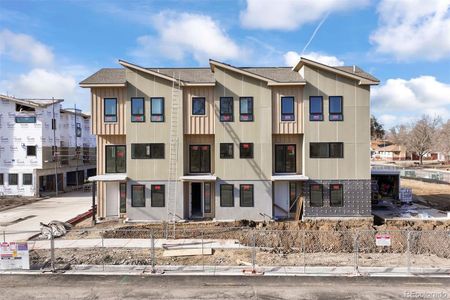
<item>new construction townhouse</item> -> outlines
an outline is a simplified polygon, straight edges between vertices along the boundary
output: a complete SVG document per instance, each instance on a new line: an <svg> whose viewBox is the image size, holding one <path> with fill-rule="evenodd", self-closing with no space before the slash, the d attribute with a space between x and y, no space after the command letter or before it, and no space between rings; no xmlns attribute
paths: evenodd
<svg viewBox="0 0 450 300"><path fill-rule="evenodd" d="M86 177L96 175L95 146L95 138L91 133L91 117L78 110L62 108L63 99L24 99L0 94L0 195L7 196L35 196L53 194L57 191L61 192L84 183Z"/></svg>
<svg viewBox="0 0 450 300"><path fill-rule="evenodd" d="M303 205L303 217L365 217L371 215L370 130L370 86L378 84L378 80L358 67L333 67L302 58L294 68L278 67L237 67L210 59L208 68L148 68L120 60L122 68L102 69L80 83L80 87L91 88L93 131L97 139L97 176L89 178L97 184L97 218L125 218L130 221L198 219L237 220L244 219L290 218L298 213L297 206Z"/></svg>

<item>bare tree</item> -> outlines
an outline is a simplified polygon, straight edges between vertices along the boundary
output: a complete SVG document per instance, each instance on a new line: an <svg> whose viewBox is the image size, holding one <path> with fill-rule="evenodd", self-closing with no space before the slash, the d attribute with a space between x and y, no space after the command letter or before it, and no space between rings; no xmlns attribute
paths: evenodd
<svg viewBox="0 0 450 300"><path fill-rule="evenodd" d="M445 158L448 162L450 159L450 118L447 122L442 125L437 135L436 148L438 150L444 154Z"/></svg>
<svg viewBox="0 0 450 300"><path fill-rule="evenodd" d="M416 122L411 124L408 132L407 137L406 145L409 150L415 152L419 157L420 162L421 166L423 162L423 157L427 154L431 152L436 145L437 135L437 129L440 123L441 123L441 119L437 117L432 118L424 114L421 119Z"/></svg>
<svg viewBox="0 0 450 300"><path fill-rule="evenodd" d="M391 128L388 134L388 140L397 145L406 146L407 146L409 132L409 128L405 125L401 124Z"/></svg>

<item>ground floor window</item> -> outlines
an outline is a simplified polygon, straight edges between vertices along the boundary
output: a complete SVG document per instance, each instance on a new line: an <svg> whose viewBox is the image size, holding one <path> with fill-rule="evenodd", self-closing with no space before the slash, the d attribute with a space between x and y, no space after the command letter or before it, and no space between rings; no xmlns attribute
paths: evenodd
<svg viewBox="0 0 450 300"><path fill-rule="evenodd" d="M343 206L343 185L341 184L330 184L330 206L337 207Z"/></svg>
<svg viewBox="0 0 450 300"><path fill-rule="evenodd" d="M131 203L132 207L145 207L145 186L143 185L132 185L131 188Z"/></svg>
<svg viewBox="0 0 450 300"><path fill-rule="evenodd" d="M4 185L4 175L2 174L0 174L0 185Z"/></svg>
<svg viewBox="0 0 450 300"><path fill-rule="evenodd" d="M234 188L232 184L221 184L220 187L220 203L221 207L234 207Z"/></svg>
<svg viewBox="0 0 450 300"><path fill-rule="evenodd" d="M9 174L8 179L8 184L11 185L18 185L18 174Z"/></svg>
<svg viewBox="0 0 450 300"><path fill-rule="evenodd" d="M22 186L23 185L32 185L32 174L26 173L28 174L23 174Z"/></svg>
<svg viewBox="0 0 450 300"><path fill-rule="evenodd" d="M311 184L310 187L310 206L313 207L322 207L323 205L323 185L321 184Z"/></svg>
<svg viewBox="0 0 450 300"><path fill-rule="evenodd" d="M240 206L243 207L254 207L254 185L252 184L243 184L241 185L240 186Z"/></svg>
<svg viewBox="0 0 450 300"><path fill-rule="evenodd" d="M204 183L204 213L211 213L212 209L211 208L211 183L207 182L209 183Z"/></svg>
<svg viewBox="0 0 450 300"><path fill-rule="evenodd" d="M165 186L163 185L152 185L151 188L151 206L154 207L165 207Z"/></svg>
<svg viewBox="0 0 450 300"><path fill-rule="evenodd" d="M126 183L120 183L119 189L120 199L120 213L122 214L126 213Z"/></svg>
<svg viewBox="0 0 450 300"><path fill-rule="evenodd" d="M297 186L296 182L289 182L289 211L292 213L294 213L296 209L296 205L294 205L294 201L296 200L297 196Z"/></svg>

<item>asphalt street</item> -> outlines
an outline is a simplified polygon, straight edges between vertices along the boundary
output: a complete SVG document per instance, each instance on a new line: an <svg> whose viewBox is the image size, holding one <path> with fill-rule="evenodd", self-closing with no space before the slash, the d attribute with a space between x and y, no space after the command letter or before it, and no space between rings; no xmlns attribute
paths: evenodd
<svg viewBox="0 0 450 300"><path fill-rule="evenodd" d="M226 276L160 276L156 275L136 276L101 276L79 275L50 275L0 275L1 299L198 299L325 299L446 299L450 299L450 278L400 277L378 277L374 278L362 277L290 277Z"/></svg>

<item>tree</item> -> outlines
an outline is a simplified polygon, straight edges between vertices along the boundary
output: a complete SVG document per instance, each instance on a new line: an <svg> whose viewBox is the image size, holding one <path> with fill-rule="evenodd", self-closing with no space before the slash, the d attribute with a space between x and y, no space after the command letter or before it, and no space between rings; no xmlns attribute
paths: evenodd
<svg viewBox="0 0 450 300"><path fill-rule="evenodd" d="M378 122L378 121L375 116L372 115L370 120L371 128L371 139L373 140L377 139L381 139L384 137L385 133L385 131L382 124Z"/></svg>
<svg viewBox="0 0 450 300"><path fill-rule="evenodd" d="M442 125L437 135L436 145L436 149L441 152L445 155L445 158L448 162L450 159L450 118L446 123Z"/></svg>
<svg viewBox="0 0 450 300"><path fill-rule="evenodd" d="M415 152L419 157L420 163L422 166L423 158L424 156L432 151L433 147L435 147L437 138L437 129L441 121L439 117L432 118L426 115L423 115L422 118L415 123L410 124L409 132L407 134L406 139L407 137L406 145L409 150Z"/></svg>

